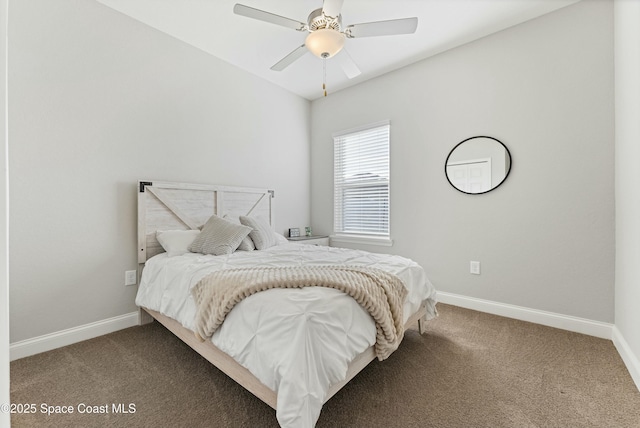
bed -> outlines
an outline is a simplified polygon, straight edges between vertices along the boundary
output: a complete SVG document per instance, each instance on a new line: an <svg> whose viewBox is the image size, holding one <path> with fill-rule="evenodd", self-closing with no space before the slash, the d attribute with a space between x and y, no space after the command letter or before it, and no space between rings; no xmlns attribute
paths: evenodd
<svg viewBox="0 0 640 428"><path fill-rule="evenodd" d="M136 304L141 308L140 323L147 323L155 319L197 352L275 410L278 423L283 427L314 427L323 404L376 357L376 325L370 313L341 290L322 287L271 289L254 294L236 304L210 338L203 340L195 334L198 309L192 291L212 274L245 269L294 269L298 267L378 269L398 277L408 290L402 304L402 322L406 328L417 324L422 334L426 321L436 315L436 293L422 268L411 260L401 257L347 249L291 243L275 232L275 243L259 250L233 252L229 254L212 255L180 251L166 251L158 240L165 231L182 231L196 235L213 215L234 221L241 216L256 218L274 228L273 191L266 189L148 181L139 181L138 186L138 259L141 275Z"/></svg>

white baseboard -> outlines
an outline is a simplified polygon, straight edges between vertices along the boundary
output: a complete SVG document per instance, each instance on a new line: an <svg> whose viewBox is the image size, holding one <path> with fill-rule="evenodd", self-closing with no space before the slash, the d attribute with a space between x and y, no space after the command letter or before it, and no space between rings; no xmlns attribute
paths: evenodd
<svg viewBox="0 0 640 428"><path fill-rule="evenodd" d="M17 342L10 345L10 359L11 361L51 350L93 338L120 330L126 328L138 325L139 321L139 314L137 311L131 313L111 318L45 335Z"/></svg>
<svg viewBox="0 0 640 428"><path fill-rule="evenodd" d="M640 362L631 350L628 344L618 329L614 325L606 323L513 305L501 303L444 292L438 292L438 301L443 303L506 317L539 324L611 340L619 353L637 387L640 391ZM11 361L51 350L141 324L139 311L69 329L10 344L10 357Z"/></svg>
<svg viewBox="0 0 640 428"><path fill-rule="evenodd" d="M613 324L596 321L523 307L486 300L463 296L455 294L438 291L437 295L440 302L479 311L538 324L584 334L611 340L612 336Z"/></svg>
<svg viewBox="0 0 640 428"><path fill-rule="evenodd" d="M640 360L634 354L626 341L616 326L613 327L612 341L626 366L639 391L640 391Z"/></svg>

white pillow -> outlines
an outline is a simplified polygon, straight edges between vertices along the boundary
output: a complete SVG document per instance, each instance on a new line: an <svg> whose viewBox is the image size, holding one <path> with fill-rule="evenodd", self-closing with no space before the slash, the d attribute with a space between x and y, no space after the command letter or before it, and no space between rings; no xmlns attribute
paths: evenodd
<svg viewBox="0 0 640 428"><path fill-rule="evenodd" d="M236 250L242 241L250 232L252 228L241 225L237 225L216 215L212 215L202 229L202 231L189 247L189 251L199 253L216 255L231 254Z"/></svg>
<svg viewBox="0 0 640 428"><path fill-rule="evenodd" d="M254 243L257 250L261 250L277 245L275 233L267 222L262 219L244 216L239 217L241 224L248 226L253 229L249 234L249 235Z"/></svg>
<svg viewBox="0 0 640 428"><path fill-rule="evenodd" d="M195 239L200 233L200 230L158 230L156 233L156 238L166 252L168 257L171 257L184 254L189 252L188 248Z"/></svg>
<svg viewBox="0 0 640 428"><path fill-rule="evenodd" d="M276 245L280 245L287 244L289 243L288 239L283 235L277 232L274 232L274 233L276 237Z"/></svg>

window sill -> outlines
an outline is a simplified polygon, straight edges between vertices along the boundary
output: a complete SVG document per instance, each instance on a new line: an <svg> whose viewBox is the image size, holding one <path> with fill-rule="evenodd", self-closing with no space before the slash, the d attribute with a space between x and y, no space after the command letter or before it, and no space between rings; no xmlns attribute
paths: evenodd
<svg viewBox="0 0 640 428"><path fill-rule="evenodd" d="M387 237L374 237L362 235L331 235L331 244L338 243L362 244L369 245L388 246L392 246L393 242L391 238Z"/></svg>

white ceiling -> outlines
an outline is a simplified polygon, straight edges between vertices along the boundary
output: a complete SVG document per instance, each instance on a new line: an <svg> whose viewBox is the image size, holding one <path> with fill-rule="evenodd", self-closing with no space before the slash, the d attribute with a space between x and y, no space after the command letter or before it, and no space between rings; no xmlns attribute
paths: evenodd
<svg viewBox="0 0 640 428"><path fill-rule="evenodd" d="M305 23L310 12L322 6L322 0L96 0L114 9L299 95L310 100L322 97L323 61L309 53L281 72L271 71L270 67L303 43L307 33L233 14L234 3L239 3ZM363 73L353 79L348 79L337 62L341 53L327 60L327 87L329 94L444 51L574 3L580 0L345 0L342 10L343 27L352 24L418 16L418 26L416 34L347 39L345 49Z"/></svg>

